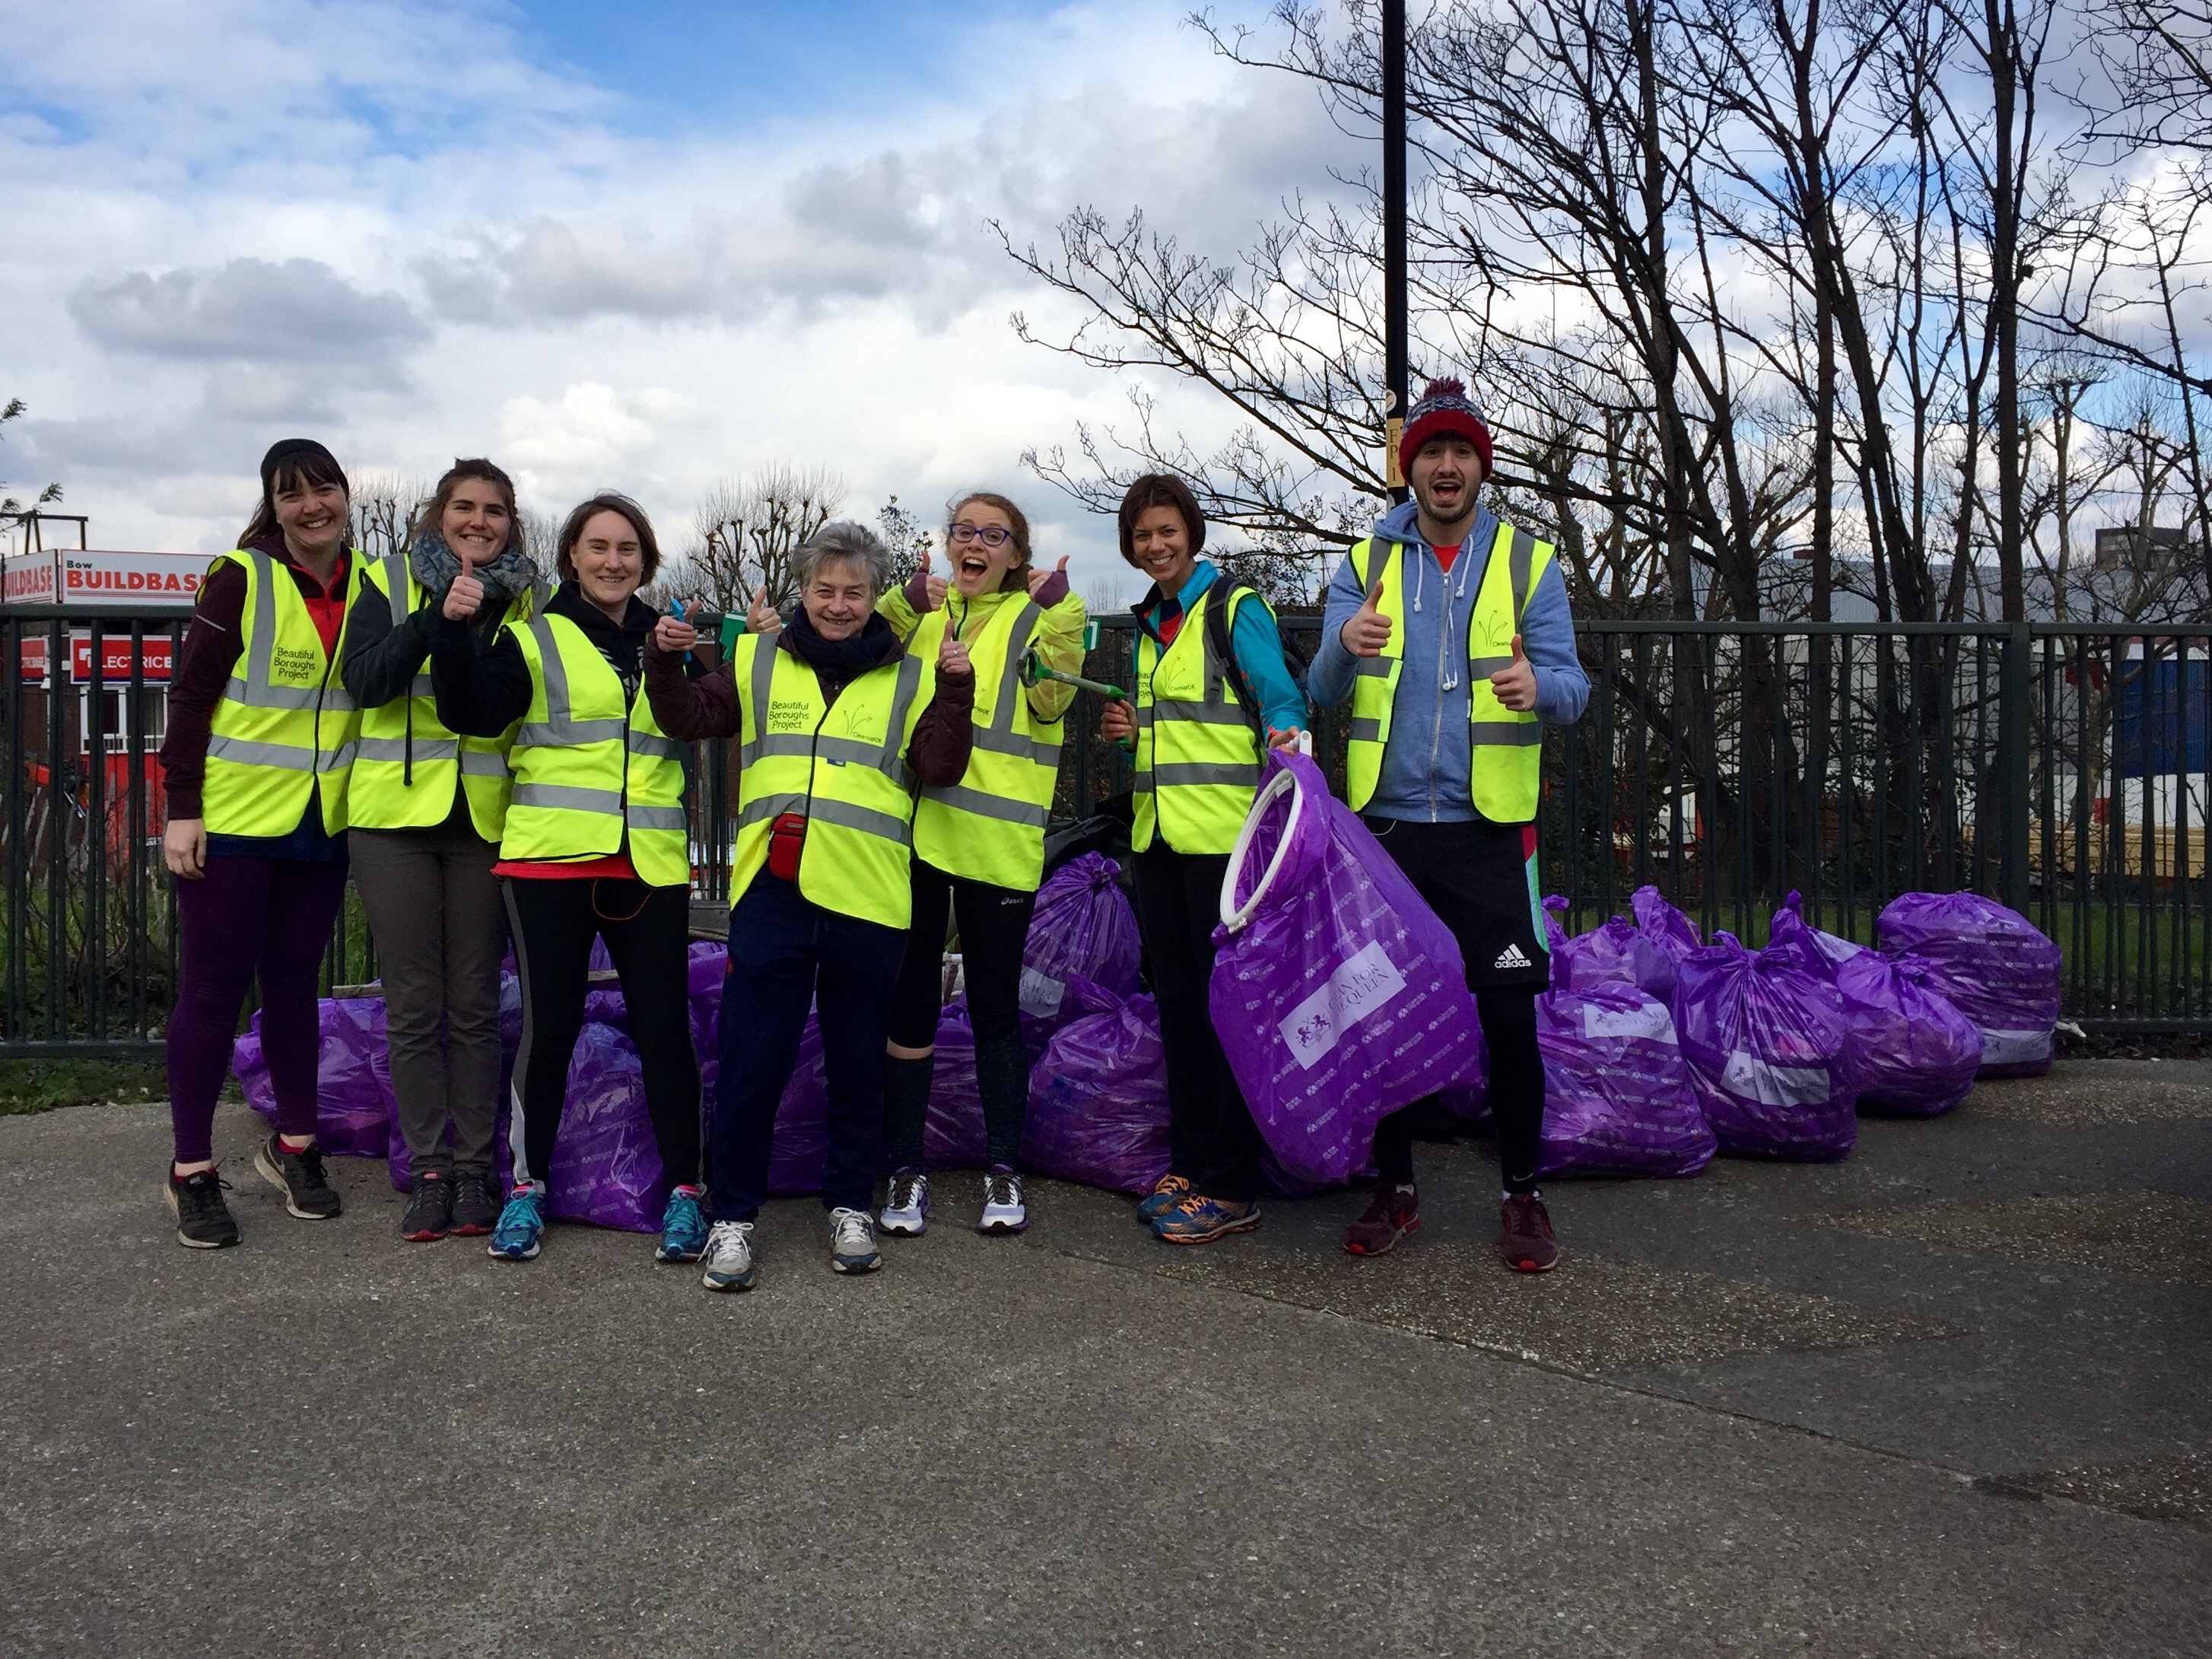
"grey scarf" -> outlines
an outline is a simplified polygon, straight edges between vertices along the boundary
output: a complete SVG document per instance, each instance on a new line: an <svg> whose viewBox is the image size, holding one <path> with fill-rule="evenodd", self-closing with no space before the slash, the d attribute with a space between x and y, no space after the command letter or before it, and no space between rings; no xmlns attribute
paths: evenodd
<svg viewBox="0 0 2212 1659"><path fill-rule="evenodd" d="M473 574L485 585L485 608L495 614L516 596L530 588L537 573L526 555L511 541L493 562L476 566ZM430 594L442 598L460 570L460 560L448 547L439 531L427 528L408 549L408 565L416 581Z"/></svg>

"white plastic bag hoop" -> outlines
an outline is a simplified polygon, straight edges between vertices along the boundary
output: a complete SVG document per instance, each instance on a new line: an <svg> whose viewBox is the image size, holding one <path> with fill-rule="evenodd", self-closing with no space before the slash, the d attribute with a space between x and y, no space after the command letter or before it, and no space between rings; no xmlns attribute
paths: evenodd
<svg viewBox="0 0 2212 1659"><path fill-rule="evenodd" d="M1295 773L1284 769L1260 790L1238 835L1224 874L1219 907L1221 923L1233 933L1244 930L1265 897L1292 845L1304 807L1304 797ZM1236 885L1263 814L1276 798L1287 790L1292 793L1290 816L1269 865L1242 908L1236 906Z"/></svg>

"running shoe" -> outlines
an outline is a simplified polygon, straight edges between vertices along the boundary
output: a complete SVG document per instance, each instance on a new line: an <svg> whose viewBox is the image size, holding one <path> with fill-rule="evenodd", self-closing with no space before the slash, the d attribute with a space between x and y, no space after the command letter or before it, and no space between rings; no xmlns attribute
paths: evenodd
<svg viewBox="0 0 2212 1659"><path fill-rule="evenodd" d="M873 1220L866 1210L839 1206L830 1212L832 1242L831 1266L836 1272L848 1275L874 1272L881 1264L881 1257L876 1243Z"/></svg>
<svg viewBox="0 0 2212 1659"><path fill-rule="evenodd" d="M501 1206L487 1176L463 1172L455 1176L451 1231L457 1236L471 1237L489 1234L495 1227Z"/></svg>
<svg viewBox="0 0 2212 1659"><path fill-rule="evenodd" d="M900 1169L891 1176L878 1224L884 1233L916 1237L926 1232L929 1199L927 1174L915 1169Z"/></svg>
<svg viewBox="0 0 2212 1659"><path fill-rule="evenodd" d="M690 1185L678 1185L672 1188L664 1211L661 1239L656 1251L656 1259L661 1261L696 1261L703 1253L708 1239L708 1224L699 1201L702 1188Z"/></svg>
<svg viewBox="0 0 2212 1659"><path fill-rule="evenodd" d="M410 1202L400 1223L401 1236L409 1242L433 1242L442 1239L452 1229L455 1184L447 1176L436 1172L426 1172L415 1177Z"/></svg>
<svg viewBox="0 0 2212 1659"><path fill-rule="evenodd" d="M1547 1210L1538 1195L1532 1194L1509 1194L1501 1206L1500 1254L1508 1266L1517 1271L1530 1273L1548 1272L1557 1266L1559 1252Z"/></svg>
<svg viewBox="0 0 2212 1659"><path fill-rule="evenodd" d="M496 1259L515 1261L532 1260L540 1253L543 1226L543 1194L533 1185L524 1185L514 1188L492 1231L488 1254Z"/></svg>
<svg viewBox="0 0 2212 1659"><path fill-rule="evenodd" d="M1023 1231L1028 1224L1022 1177L1018 1173L1003 1165L994 1165L986 1176L985 1201L978 1228L981 1233L1009 1235Z"/></svg>
<svg viewBox="0 0 2212 1659"><path fill-rule="evenodd" d="M181 1246L196 1249L215 1249L235 1245L240 1241L241 1233L222 1194L228 1186L211 1168L179 1178L172 1164L165 1182L165 1197L178 1223L176 1237Z"/></svg>
<svg viewBox="0 0 2212 1659"><path fill-rule="evenodd" d="M1151 1194L1139 1202L1136 1212L1139 1219L1148 1225L1155 1224L1164 1215L1177 1206L1191 1193L1191 1183L1185 1177L1171 1174L1162 1176Z"/></svg>
<svg viewBox="0 0 2212 1659"><path fill-rule="evenodd" d="M704 1244L702 1283L708 1291L718 1291L749 1290L754 1283L757 1263L751 1240L754 1223L741 1221L714 1222Z"/></svg>
<svg viewBox="0 0 2212 1659"><path fill-rule="evenodd" d="M305 1219L334 1218L341 1213L342 1203L338 1194L329 1185L319 1146L314 1144L297 1152L283 1147L280 1135L272 1133L256 1152L256 1170L284 1196L287 1211L294 1217Z"/></svg>
<svg viewBox="0 0 2212 1659"><path fill-rule="evenodd" d="M1207 1243L1229 1234L1251 1230L1260 1225L1261 1215L1257 1200L1237 1202L1213 1199L1193 1193L1152 1224L1155 1235L1165 1243L1190 1245Z"/></svg>
<svg viewBox="0 0 2212 1659"><path fill-rule="evenodd" d="M1360 1256L1376 1256L1389 1253L1401 1238L1419 1228L1416 1188L1379 1181L1372 1190L1368 1206L1358 1218L1348 1226L1344 1236L1344 1247L1348 1253Z"/></svg>

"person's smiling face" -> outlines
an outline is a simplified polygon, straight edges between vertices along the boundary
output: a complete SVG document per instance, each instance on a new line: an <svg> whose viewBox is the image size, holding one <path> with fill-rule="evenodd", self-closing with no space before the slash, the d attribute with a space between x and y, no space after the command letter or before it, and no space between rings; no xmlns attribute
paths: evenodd
<svg viewBox="0 0 2212 1659"><path fill-rule="evenodd" d="M502 489L485 479L464 478L456 485L441 516L440 532L449 550L476 565L487 564L496 559L507 546L514 518Z"/></svg>
<svg viewBox="0 0 2212 1659"><path fill-rule="evenodd" d="M1190 532L1181 512L1172 506L1161 505L1146 508L1131 528L1131 548L1139 568L1153 580L1164 595L1172 595L1180 591L1194 569L1196 556L1190 544Z"/></svg>
<svg viewBox="0 0 2212 1659"><path fill-rule="evenodd" d="M963 503L954 515L947 533L948 549L952 562L952 585L969 599L999 590L1007 572L1022 556L1013 539L1011 519L1000 509L980 500Z"/></svg>

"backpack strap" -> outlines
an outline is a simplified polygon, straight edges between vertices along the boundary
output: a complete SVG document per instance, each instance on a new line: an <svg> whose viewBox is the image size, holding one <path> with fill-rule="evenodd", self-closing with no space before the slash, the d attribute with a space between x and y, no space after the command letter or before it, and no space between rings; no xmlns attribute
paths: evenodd
<svg viewBox="0 0 2212 1659"><path fill-rule="evenodd" d="M1239 594L1257 592L1251 586L1223 576L1206 592L1204 623L1208 646L1238 698L1247 720L1264 737L1264 718L1257 700L1237 659L1230 635L1231 611Z"/></svg>

